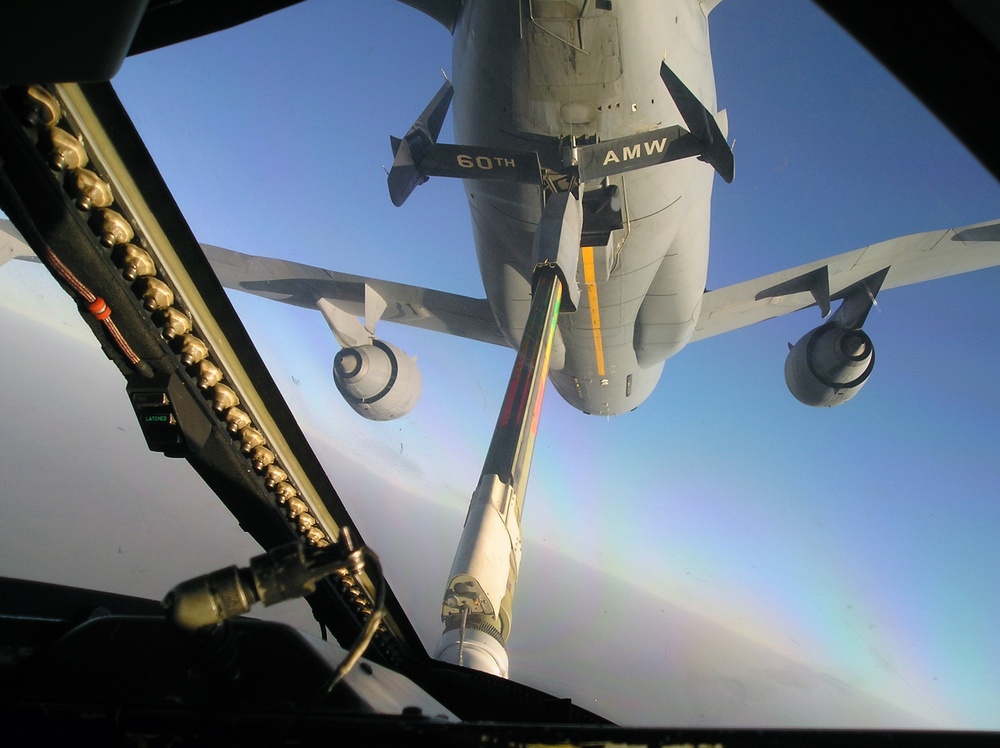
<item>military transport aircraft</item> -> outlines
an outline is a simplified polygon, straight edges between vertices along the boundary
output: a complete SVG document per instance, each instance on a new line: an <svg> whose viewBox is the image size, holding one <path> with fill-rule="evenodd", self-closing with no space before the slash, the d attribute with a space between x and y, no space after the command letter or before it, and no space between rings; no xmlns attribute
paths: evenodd
<svg viewBox="0 0 1000 748"><path fill-rule="evenodd" d="M207 254L225 286L322 311L342 348L332 367L337 387L351 407L369 419L400 418L415 406L423 384L415 360L374 332L383 320L517 348L527 318L534 267L533 240L547 196L570 189L580 202L580 254L564 261L570 298L559 318L550 367L551 382L568 403L588 414L615 415L637 408L655 388L666 360L690 343L814 305L824 319L790 348L784 372L789 389L804 404L839 406L857 394L873 370L876 349L862 327L879 291L1000 264L1000 221L931 231L881 242L727 287L706 290L711 194L715 170L731 182L734 156L725 142L726 112L717 112L707 21L716 1L679 2L674 10L654 13L637 3L546 3L477 5L462 12L463 3L408 2L442 22L453 35L453 75L403 140L393 139L396 162L389 176L390 197L399 205L430 175L464 176L485 300L206 246ZM454 92L456 147L436 143Z"/></svg>
<svg viewBox="0 0 1000 748"><path fill-rule="evenodd" d="M393 162L387 178L390 200L399 207L432 175L464 179L485 300L209 247L204 249L223 285L321 311L342 348L333 359L333 376L339 393L357 413L374 420L396 419L415 407L423 382L415 360L375 333L381 319L524 349L552 324L555 332L540 366L566 401L586 414L610 416L633 410L651 395L667 360L686 344L806 307L817 306L823 320L789 346L784 378L794 397L810 406L835 406L855 397L874 369L875 349L863 326L880 290L1000 264L1000 221L894 239L724 288L707 291L711 191L715 173L730 183L735 169L726 114L717 108L708 21L715 2L672 2L654 12L640 3L414 3L453 33L452 81L447 79L404 137L391 139ZM443 632L434 655L506 676L513 601L521 566L522 514L542 395L516 391L515 377L536 365L518 358L442 598ZM562 292L551 320L531 306L539 301L539 272L555 269ZM451 99L455 99L455 145L438 142Z"/></svg>
<svg viewBox="0 0 1000 748"><path fill-rule="evenodd" d="M392 321L517 348L527 325L536 267L556 266L565 290L548 366L552 383L568 403L588 414L611 416L635 409L653 392L667 359L690 343L814 305L823 319L789 348L784 377L793 395L808 406L834 406L849 400L861 389L873 370L876 351L862 325L881 290L1000 264L1000 221L922 233L879 243L724 288L706 291L709 255L710 200L715 172L729 183L735 175L726 114L717 110L708 21L715 2L678 2L656 13L637 3L444 4L409 2L432 16L453 33L453 82L447 79L404 138L391 139L394 161L388 176L389 196L398 207L431 175L464 179L486 299L479 299L204 246L223 285L321 311L342 348L333 361L336 388L355 411L376 421L398 418L414 408L423 382L414 359L375 333L379 321ZM495 534L500 548L488 556L510 560L492 586L476 580L474 599L488 600L489 622L482 624L505 642L510 628L509 606L519 567L524 478L508 477L503 469L486 470L510 485L516 509ZM557 204L564 238L551 256L540 250L543 215ZM453 597L456 578L482 580L488 573L457 559L446 599ZM441 127L454 97L456 145L438 143Z"/></svg>
<svg viewBox="0 0 1000 748"><path fill-rule="evenodd" d="M185 737L212 743L282 742L329 737L387 744L415 736L440 742L556 742L737 745L759 738L721 731L620 731L566 727L600 719L559 699L428 661L406 617L369 558L361 567L348 537L365 547L232 314L208 276L207 265L140 148L130 141L130 126L105 87L66 84L25 93L19 86L3 89L4 208L32 241L50 268L90 311L92 327L129 382L129 394L152 449L188 458L259 542L272 550L293 536L307 540L306 560L332 562L336 578L319 583L311 600L317 615L347 649L358 632L380 624L364 666L354 669L326 705L315 706L332 681L333 656L318 643L304 646L277 627L236 622L236 649L171 636L154 603L102 594L4 583L4 712L72 737L83 733L153 742ZM891 264L875 247L845 257L877 256L858 273L863 285L840 286L837 259L804 266L736 295L766 318L777 308L815 305L825 314L842 299L841 310L830 317L863 352L871 346L851 325L901 266L900 284L924 272L906 269L901 246L923 246L929 275L947 275L937 260L942 243L976 257L996 241L994 223L890 245ZM469 190L470 205L483 193L495 199L506 189L545 195L579 178L584 220L589 208L619 213L626 232L633 178L682 165L702 169L710 183L713 165L690 160L606 175L593 190L579 167L605 143L601 167L654 156L675 142L693 149L698 119L685 117L679 108L685 131L610 145L582 132L567 160L561 152L537 158L542 187L524 187L522 171L512 183L477 180ZM455 296L282 264L277 278L261 278L265 295L290 295L316 278L343 291L320 304L345 348L374 342L375 321L389 318L401 299L433 329L454 306ZM153 269L121 248L113 232L128 229L94 205L91 193L63 176L63 151L48 144L47 89L54 89L64 118L57 126L78 133L114 190L114 209L123 211L142 245L156 255ZM575 338L562 332L562 372L572 364L571 339L587 354L576 373L610 367L616 345L606 341L605 292L596 277L599 244L592 259L581 257L579 310L590 311L591 325ZM456 151L412 137L396 143L396 159L426 147L423 160L412 159L409 185L436 169L497 168L526 155L518 142L501 152L459 138ZM490 296L475 305L494 342L513 343L518 327L497 321L507 297ZM153 20L183 30L185 3L153 2L131 49L138 52ZM268 557L282 568L260 561L251 570L255 585L297 570L287 548ZM657 59L655 79L675 102L693 84ZM538 15L540 33L562 45L573 25ZM104 28L102 38L128 38L135 25ZM247 271L270 264L238 256L236 267ZM444 23L458 3L433 4ZM822 742L823 736L786 734L784 739ZM368 711L397 715L390 720L357 716ZM612 251L606 252L609 281L617 269ZM44 48L25 32L24 51ZM107 297L112 316L92 293L94 287ZM622 4L597 2L593 9L610 12ZM722 158L694 148L717 167ZM575 382L567 400L580 408ZM494 724L457 725L455 717ZM35 69L30 79L59 77ZM72 64L90 63L94 57L79 54ZM96 29L79 35L91 41Z"/></svg>
<svg viewBox="0 0 1000 748"><path fill-rule="evenodd" d="M856 396L873 371L876 349L862 327L881 290L1000 264L1000 221L906 236L707 292L711 193L715 172L728 183L734 178L734 155L726 140L728 117L718 110L708 28L714 2L677 2L652 13L647 5L629 3L408 3L436 18L453 34L453 82L447 79L404 137L391 139L394 160L387 179L390 198L397 207L433 175L464 179L485 300L205 246L205 251L224 286L321 311L342 348L333 359L333 376L339 393L357 413L374 420L392 420L412 410L423 383L415 359L375 334L382 319L523 349L551 324L533 309L541 270L554 268L562 286L542 367L566 402L588 414L610 416L634 410L653 392L667 360L689 343L807 307L817 307L823 320L789 346L784 375L791 394L809 406L836 406ZM463 651L474 648L483 655L473 666L506 675L513 600L521 563L522 516L541 396L515 392L515 377L534 366L518 359L471 505L443 598L444 629L434 655L473 663ZM454 97L456 145L439 143L441 127ZM508 427L521 403L527 409L524 432ZM498 457L507 442L523 446L517 455Z"/></svg>
<svg viewBox="0 0 1000 748"><path fill-rule="evenodd" d="M654 14L642 3L490 3L470 5L413 1L408 3L434 16L453 33L453 75L402 140L393 138L394 164L388 178L390 195L398 206L431 174L464 178L486 299L477 299L210 247L205 249L225 286L322 311L342 348L332 367L338 389L354 410L377 421L400 417L416 404L422 381L414 359L374 334L378 321L386 320L517 348L527 319L534 269L542 260L532 247L547 197L569 189L580 206L574 229L581 251L560 260L569 295L554 340L549 378L565 400L587 414L616 415L637 408L655 388L666 360L690 343L815 305L824 319L790 348L784 374L792 395L810 406L833 406L848 401L861 389L874 368L875 348L862 327L879 291L1000 264L1000 221L923 233L882 242L724 288L706 290L711 194L715 170L728 182L734 175L733 155L725 141L728 117L717 109L707 24L715 1L679 2ZM457 147L436 141L453 93Z"/></svg>

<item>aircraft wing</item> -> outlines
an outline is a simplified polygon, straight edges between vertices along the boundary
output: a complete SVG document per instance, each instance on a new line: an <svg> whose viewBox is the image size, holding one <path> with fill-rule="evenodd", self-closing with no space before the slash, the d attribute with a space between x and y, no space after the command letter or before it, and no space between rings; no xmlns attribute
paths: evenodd
<svg viewBox="0 0 1000 748"><path fill-rule="evenodd" d="M10 221L0 219L0 266L12 259L37 259L34 253L14 227Z"/></svg>
<svg viewBox="0 0 1000 748"><path fill-rule="evenodd" d="M830 302L843 298L852 286L887 271L881 285L882 290L1000 265L1000 220L965 227L908 235L705 293L700 316L692 341L707 338L815 305L828 313Z"/></svg>
<svg viewBox="0 0 1000 748"><path fill-rule="evenodd" d="M366 298L373 290L385 303L385 308L379 319L503 346L508 345L494 319L488 301L430 289L332 271L290 261L249 255L210 245L201 245L224 287L315 310L319 301L325 299L344 311L362 318L366 312Z"/></svg>

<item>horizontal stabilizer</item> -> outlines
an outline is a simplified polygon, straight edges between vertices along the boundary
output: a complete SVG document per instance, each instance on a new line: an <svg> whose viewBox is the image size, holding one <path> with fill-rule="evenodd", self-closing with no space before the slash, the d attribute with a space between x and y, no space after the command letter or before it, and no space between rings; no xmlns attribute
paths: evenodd
<svg viewBox="0 0 1000 748"><path fill-rule="evenodd" d="M668 67L665 62L661 62L660 76L692 135L701 143L702 149L699 158L712 166L728 184L734 179L734 156L716 119L699 100Z"/></svg>

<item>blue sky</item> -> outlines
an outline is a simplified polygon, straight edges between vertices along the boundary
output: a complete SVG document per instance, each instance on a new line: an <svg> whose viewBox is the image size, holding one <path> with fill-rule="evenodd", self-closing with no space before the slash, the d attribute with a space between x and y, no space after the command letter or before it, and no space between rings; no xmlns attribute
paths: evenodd
<svg viewBox="0 0 1000 748"><path fill-rule="evenodd" d="M994 530L1000 523L996 377L1000 353L992 330L1000 271L992 270L884 293L865 326L877 348L878 365L862 393L842 408L818 411L799 405L785 389L782 372L786 347L820 322L814 309L693 345L668 362L659 389L636 412L610 420L583 416L548 392L524 516L528 539L510 643L512 675L624 721L650 723L863 725L904 723L998 729L1000 558ZM211 244L476 296L482 295L462 186L435 178L398 210L388 200L382 168L390 159L388 135L402 135L450 69L450 40L444 28L397 3L340 4L311 2L232 31L126 61L114 84L197 236ZM904 234L981 222L1000 216L1000 187L882 68L808 2L727 0L710 17L719 103L728 110L737 166L734 184L715 184L709 285L717 287ZM329 374L336 344L320 315L236 294L233 300L366 536L385 560L390 579L428 646L440 633L436 612L469 495L476 483L513 358L511 351L383 324L380 334L419 359L425 382L423 399L412 415L388 425L363 422L340 400ZM562 666L537 664L544 645L563 652ZM851 692L850 704L829 696Z"/></svg>

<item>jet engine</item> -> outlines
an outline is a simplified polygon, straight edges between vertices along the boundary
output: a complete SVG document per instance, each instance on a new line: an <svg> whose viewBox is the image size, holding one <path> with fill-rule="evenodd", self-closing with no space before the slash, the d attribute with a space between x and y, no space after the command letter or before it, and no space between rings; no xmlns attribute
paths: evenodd
<svg viewBox="0 0 1000 748"><path fill-rule="evenodd" d="M336 386L350 406L365 418L378 421L392 420L408 413L416 404L422 389L422 378L415 361L398 348L381 340L373 339L370 344L344 348L336 354L333 364L333 375Z"/></svg>
<svg viewBox="0 0 1000 748"><path fill-rule="evenodd" d="M812 330L791 347L785 365L785 379L789 390L799 401L807 405L821 407L830 407L844 403L856 394L869 376L874 365L874 347L868 335L862 329L853 329L827 324Z"/></svg>

